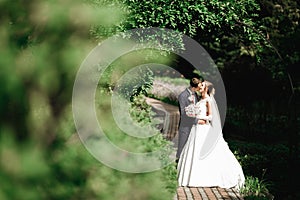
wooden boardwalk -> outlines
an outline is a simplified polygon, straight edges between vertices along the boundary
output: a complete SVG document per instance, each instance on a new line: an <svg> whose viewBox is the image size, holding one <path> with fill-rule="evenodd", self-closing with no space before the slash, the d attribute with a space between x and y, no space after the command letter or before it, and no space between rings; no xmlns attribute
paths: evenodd
<svg viewBox="0 0 300 200"><path fill-rule="evenodd" d="M231 188L232 189L227 189L216 187L178 187L177 189L177 193L174 198L173 200L244 200L241 196L235 189Z"/></svg>
<svg viewBox="0 0 300 200"><path fill-rule="evenodd" d="M155 118L159 120L161 123L159 127L159 128L164 135L166 139L171 140L177 139L176 138L178 132L179 114L179 112L178 107L160 101L155 99L150 98L146 98L146 102L150 105L152 106L153 110L156 114Z"/></svg>
<svg viewBox="0 0 300 200"><path fill-rule="evenodd" d="M174 142L174 146L176 147L178 143L178 134L179 112L178 107L150 98L147 98L146 101L148 104L152 106L153 110L156 114L156 118L160 123L158 127L164 135L166 139ZM178 187L176 194L173 200L243 200L240 194L233 188L227 189L216 187Z"/></svg>

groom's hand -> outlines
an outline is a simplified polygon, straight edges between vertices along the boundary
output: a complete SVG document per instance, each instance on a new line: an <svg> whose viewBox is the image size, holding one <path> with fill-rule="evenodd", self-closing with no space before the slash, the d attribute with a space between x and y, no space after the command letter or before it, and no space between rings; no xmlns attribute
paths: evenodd
<svg viewBox="0 0 300 200"><path fill-rule="evenodd" d="M198 120L198 124L202 125L205 124L206 124L206 120L200 119Z"/></svg>

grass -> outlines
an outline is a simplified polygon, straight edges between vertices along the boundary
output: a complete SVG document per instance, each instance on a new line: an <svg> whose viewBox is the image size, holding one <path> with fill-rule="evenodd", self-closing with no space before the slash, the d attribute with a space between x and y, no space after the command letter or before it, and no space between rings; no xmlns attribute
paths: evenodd
<svg viewBox="0 0 300 200"><path fill-rule="evenodd" d="M245 200L270 200L274 198L269 192L268 188L270 185L270 183L269 183L262 178L261 181L259 178L251 176L246 176L245 184L244 185L240 191L241 195L243 196Z"/></svg>

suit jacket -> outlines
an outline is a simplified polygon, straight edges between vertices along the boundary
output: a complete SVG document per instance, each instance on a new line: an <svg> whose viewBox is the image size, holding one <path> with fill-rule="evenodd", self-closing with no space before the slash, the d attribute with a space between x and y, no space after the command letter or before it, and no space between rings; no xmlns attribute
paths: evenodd
<svg viewBox="0 0 300 200"><path fill-rule="evenodd" d="M176 156L178 159L184 146L187 140L190 133L191 129L194 124L197 124L197 119L192 117L188 117L185 113L185 107L189 105L191 103L189 99L188 98L191 94L191 92L187 87L183 92L182 91L178 97L179 107L180 116L179 127L178 135L179 133L178 142L178 147L176 155ZM196 104L198 102L199 98L195 93L196 98L195 101Z"/></svg>

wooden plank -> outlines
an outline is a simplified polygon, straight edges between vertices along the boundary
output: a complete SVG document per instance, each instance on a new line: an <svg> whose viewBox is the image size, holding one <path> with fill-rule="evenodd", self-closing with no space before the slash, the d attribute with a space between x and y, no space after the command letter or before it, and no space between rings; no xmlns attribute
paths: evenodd
<svg viewBox="0 0 300 200"><path fill-rule="evenodd" d="M217 189L218 188L213 187L215 188L212 188L213 193L214 193L218 200L219 198L221 200L222 199L223 200L223 197L222 196Z"/></svg>
<svg viewBox="0 0 300 200"><path fill-rule="evenodd" d="M194 199L197 200L203 200L202 196L201 195L196 187L191 187L190 189L192 193Z"/></svg>
<svg viewBox="0 0 300 200"><path fill-rule="evenodd" d="M228 194L224 188L220 188L218 187L217 189L221 195L224 200L231 200L230 196Z"/></svg>
<svg viewBox="0 0 300 200"><path fill-rule="evenodd" d="M227 191L232 200L242 200L241 196L239 195L237 191L233 188L229 189L227 189Z"/></svg>
<svg viewBox="0 0 300 200"><path fill-rule="evenodd" d="M209 199L204 190L202 187L199 187L198 190L201 195L203 200L209 200Z"/></svg>
<svg viewBox="0 0 300 200"><path fill-rule="evenodd" d="M207 195L209 199L210 200L218 200L214 194L210 187L205 187L204 190Z"/></svg>
<svg viewBox="0 0 300 200"><path fill-rule="evenodd" d="M177 196L178 200L186 200L187 198L185 191L183 187L178 187L177 190Z"/></svg>
<svg viewBox="0 0 300 200"><path fill-rule="evenodd" d="M191 192L189 188L188 187L184 187L185 192L188 200L193 200L193 197Z"/></svg>

